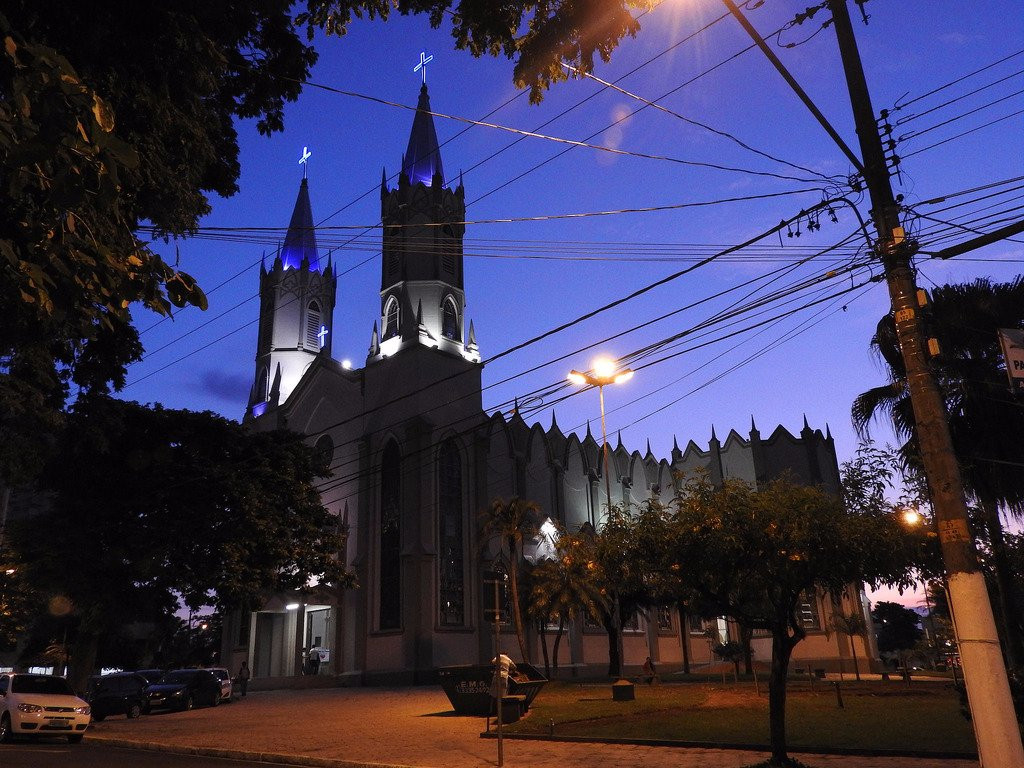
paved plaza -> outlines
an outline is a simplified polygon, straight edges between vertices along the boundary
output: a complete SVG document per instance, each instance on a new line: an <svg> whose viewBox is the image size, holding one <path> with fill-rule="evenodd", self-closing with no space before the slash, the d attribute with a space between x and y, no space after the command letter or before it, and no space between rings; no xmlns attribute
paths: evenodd
<svg viewBox="0 0 1024 768"><path fill-rule="evenodd" d="M176 750L222 750L250 759L268 755L288 756L293 762L327 768L354 768L358 766L410 766L416 768L473 768L497 765L496 741L479 736L486 726L483 718L456 716L440 687L335 689L257 691L231 704L180 713L159 713L134 720L115 717L93 725L86 739L102 739ZM574 743L508 739L504 745L504 765L531 768L564 768L577 765L597 768L640 766L647 768L741 768L767 756L765 752L610 744ZM799 755L811 767L828 768L975 768L975 761L823 755Z"/></svg>

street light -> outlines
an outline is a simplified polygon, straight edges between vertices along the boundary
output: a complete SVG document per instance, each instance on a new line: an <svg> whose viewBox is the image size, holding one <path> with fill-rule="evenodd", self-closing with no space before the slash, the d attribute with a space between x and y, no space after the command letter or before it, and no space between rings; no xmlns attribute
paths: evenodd
<svg viewBox="0 0 1024 768"><path fill-rule="evenodd" d="M627 368L619 369L616 361L604 356L593 361L590 373L584 373L574 370L570 371L567 378L570 382L579 386L590 386L598 388L600 405L604 471L609 512L611 508L610 480L609 469L609 448L607 440L603 389L605 385L622 383L629 380L634 374L634 370Z"/></svg>

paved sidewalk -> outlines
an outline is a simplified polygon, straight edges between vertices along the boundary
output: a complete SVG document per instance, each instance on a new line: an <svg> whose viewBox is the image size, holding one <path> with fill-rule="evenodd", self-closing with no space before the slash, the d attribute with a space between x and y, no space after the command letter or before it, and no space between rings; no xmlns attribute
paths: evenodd
<svg viewBox="0 0 1024 768"><path fill-rule="evenodd" d="M372 765L412 766L416 768L474 768L497 765L496 741L479 737L485 725L483 718L456 716L442 690L434 687L408 688L343 688L254 692L232 704L180 713L158 713L131 721L118 716L92 726L86 739L110 739L180 750L225 750L252 758L261 755L286 755L301 763L342 768ZM738 768L766 758L766 752L513 740L504 741L504 763L511 768L566 768L580 764L589 768L618 768L622 766L653 768ZM820 755L796 755L812 768L976 768L975 761Z"/></svg>

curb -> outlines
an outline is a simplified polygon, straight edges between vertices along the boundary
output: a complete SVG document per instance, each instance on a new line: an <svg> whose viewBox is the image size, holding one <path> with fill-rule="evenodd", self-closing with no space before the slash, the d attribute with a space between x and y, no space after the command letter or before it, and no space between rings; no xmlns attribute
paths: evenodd
<svg viewBox="0 0 1024 768"><path fill-rule="evenodd" d="M504 733L502 738L509 739L571 743L588 743L664 747L713 749L770 752L772 748L767 744L760 744L724 742L709 742L657 739L632 739L611 737L585 736L562 736L520 733ZM903 750L802 746L789 748L792 754L804 754L893 758L912 758L930 760L978 760L977 752L936 751L907 751ZM480 732L480 738L489 739L497 739L496 731Z"/></svg>
<svg viewBox="0 0 1024 768"><path fill-rule="evenodd" d="M120 738L89 734L88 741L102 742L107 745L124 748L187 755L194 755L226 759L243 760L290 766L306 766L310 768L426 768L421 766L312 757L308 756L218 748L191 747L154 742L143 742Z"/></svg>

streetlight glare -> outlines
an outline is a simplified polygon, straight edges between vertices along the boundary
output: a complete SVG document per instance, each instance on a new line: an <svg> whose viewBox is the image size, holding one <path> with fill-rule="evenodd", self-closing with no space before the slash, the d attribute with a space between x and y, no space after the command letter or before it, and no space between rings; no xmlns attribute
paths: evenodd
<svg viewBox="0 0 1024 768"><path fill-rule="evenodd" d="M592 364L593 373L598 377L603 379L607 379L614 376L617 368L616 362L612 359L605 357L601 357L594 360Z"/></svg>
<svg viewBox="0 0 1024 768"><path fill-rule="evenodd" d="M627 369L622 371L615 376L613 381L617 384L625 382L631 379L635 372L631 369Z"/></svg>
<svg viewBox="0 0 1024 768"><path fill-rule="evenodd" d="M586 384L587 380L585 375L575 370L571 370L567 377L570 382L576 385L582 386Z"/></svg>
<svg viewBox="0 0 1024 768"><path fill-rule="evenodd" d="M921 523L923 519L921 514L916 509L908 508L903 511L902 516L905 523L911 526L915 526Z"/></svg>

